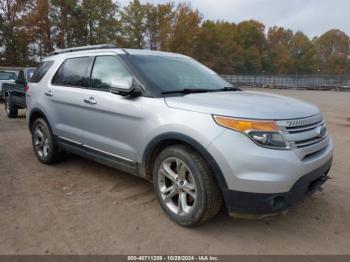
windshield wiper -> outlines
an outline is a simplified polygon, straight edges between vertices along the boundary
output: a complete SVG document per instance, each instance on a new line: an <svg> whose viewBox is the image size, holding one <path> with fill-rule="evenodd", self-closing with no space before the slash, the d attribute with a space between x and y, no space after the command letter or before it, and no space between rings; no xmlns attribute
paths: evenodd
<svg viewBox="0 0 350 262"><path fill-rule="evenodd" d="M236 87L223 87L225 88L213 90L213 92L218 92L225 91L223 92L228 91L242 91L242 90Z"/></svg>
<svg viewBox="0 0 350 262"><path fill-rule="evenodd" d="M215 89L207 89L191 88L187 88L179 90L163 91L162 94L175 94L177 93L184 94L199 93L214 92L233 91L241 91L241 89L234 87L223 87L225 88Z"/></svg>
<svg viewBox="0 0 350 262"><path fill-rule="evenodd" d="M179 90L163 91L162 94L174 94L178 93L183 94L200 93L210 92L213 90L207 89L190 88L187 88Z"/></svg>

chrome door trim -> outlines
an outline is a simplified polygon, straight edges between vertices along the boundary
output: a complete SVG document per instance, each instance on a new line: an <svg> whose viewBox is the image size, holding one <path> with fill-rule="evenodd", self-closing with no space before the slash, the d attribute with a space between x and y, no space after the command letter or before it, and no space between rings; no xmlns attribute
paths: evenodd
<svg viewBox="0 0 350 262"><path fill-rule="evenodd" d="M83 147L91 149L96 151L102 153L118 158L129 162L135 163L136 162L127 158L122 157L118 155L113 154L99 149L86 145L83 145Z"/></svg>
<svg viewBox="0 0 350 262"><path fill-rule="evenodd" d="M85 145L81 143L64 137L60 136L58 136L59 138L75 144L86 148L91 149L98 152L118 158L132 163L136 163L136 162L130 159L122 157L118 155L113 154L99 149L86 145Z"/></svg>
<svg viewBox="0 0 350 262"><path fill-rule="evenodd" d="M69 139L62 136L58 136L59 138L67 141L78 145L82 145L82 143Z"/></svg>

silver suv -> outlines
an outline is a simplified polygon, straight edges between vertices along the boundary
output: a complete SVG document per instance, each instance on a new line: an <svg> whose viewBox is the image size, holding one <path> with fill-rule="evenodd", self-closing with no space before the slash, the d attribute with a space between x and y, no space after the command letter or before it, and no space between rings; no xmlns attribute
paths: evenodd
<svg viewBox="0 0 350 262"><path fill-rule="evenodd" d="M63 50L53 53L43 61L35 73L27 94L27 122L31 132L34 151L39 160L47 165L58 161L63 152L71 152L153 182L155 193L161 206L170 218L180 225L189 226L200 224L216 215L224 203L229 213L236 216L263 216L279 213L318 190L327 179L332 160L333 144L327 131L325 121L317 107L295 99L265 93L240 91L207 67L184 55L146 50L119 49L109 45L102 45Z"/></svg>

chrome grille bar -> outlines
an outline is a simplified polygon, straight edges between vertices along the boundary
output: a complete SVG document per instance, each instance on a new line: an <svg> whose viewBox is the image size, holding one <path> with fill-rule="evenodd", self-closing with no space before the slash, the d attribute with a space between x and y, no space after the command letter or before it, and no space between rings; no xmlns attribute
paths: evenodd
<svg viewBox="0 0 350 262"><path fill-rule="evenodd" d="M320 138L315 138L305 141L306 142L300 141L294 142L295 146L298 147L303 147L315 144L320 142L327 138L327 135L324 136Z"/></svg>
<svg viewBox="0 0 350 262"><path fill-rule="evenodd" d="M325 126L325 121L322 121L318 122L316 124L308 125L301 127L284 127L284 131L291 133L294 133L306 131L313 129L319 126Z"/></svg>
<svg viewBox="0 0 350 262"><path fill-rule="evenodd" d="M276 121L281 130L285 138L289 143L292 149L303 149L304 153L316 152L324 148L329 143L328 134L327 130L321 130L326 128L326 124L321 114L315 116L299 119L286 120L282 121Z"/></svg>
<svg viewBox="0 0 350 262"><path fill-rule="evenodd" d="M314 116L300 119L296 119L280 121L277 122L279 126L284 127L299 127L314 124L323 120L322 116L320 114Z"/></svg>

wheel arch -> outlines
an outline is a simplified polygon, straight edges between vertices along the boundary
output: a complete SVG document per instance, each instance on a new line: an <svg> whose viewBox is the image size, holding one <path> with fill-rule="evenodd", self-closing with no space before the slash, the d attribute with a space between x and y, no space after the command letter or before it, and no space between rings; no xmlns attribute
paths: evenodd
<svg viewBox="0 0 350 262"><path fill-rule="evenodd" d="M152 173L154 161L158 154L165 148L172 145L180 144L184 144L192 148L198 152L204 159L215 176L215 178L219 185L222 190L227 188L227 184L225 179L220 168L215 160L203 145L194 139L186 135L179 133L166 133L156 137L149 143L144 151L142 158L141 171L141 176L149 180L153 179L152 178Z"/></svg>
<svg viewBox="0 0 350 262"><path fill-rule="evenodd" d="M41 110L37 108L36 108L32 110L29 116L28 125L29 130L31 131L32 127L33 124L36 119L40 118L44 118L45 120L48 124L50 128L51 128L50 124L44 112Z"/></svg>

